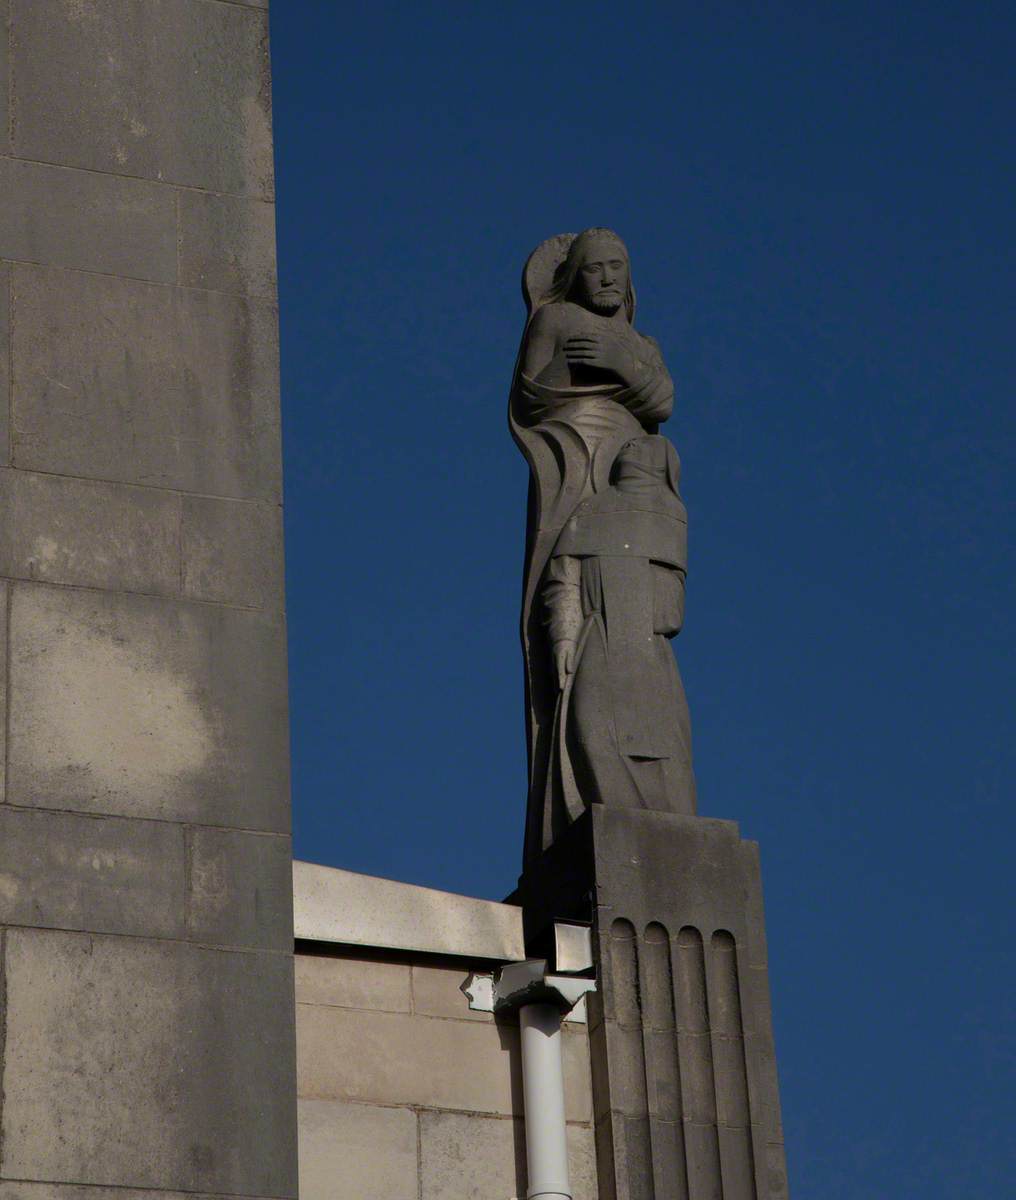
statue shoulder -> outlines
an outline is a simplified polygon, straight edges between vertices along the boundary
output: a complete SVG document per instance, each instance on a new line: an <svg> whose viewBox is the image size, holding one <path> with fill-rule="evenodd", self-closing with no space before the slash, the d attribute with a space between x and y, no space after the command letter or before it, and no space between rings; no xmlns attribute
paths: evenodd
<svg viewBox="0 0 1016 1200"><path fill-rule="evenodd" d="M547 368L559 353L562 343L567 335L562 332L564 327L561 321L560 304L551 303L539 307L531 316L526 326L521 353L521 369L523 373L534 378Z"/></svg>
<svg viewBox="0 0 1016 1200"><path fill-rule="evenodd" d="M549 360L557 351L574 329L574 320L569 320L565 308L575 307L564 302L552 302L541 306L534 312L526 327L525 342L530 354L535 353L538 358ZM529 362L529 370L536 367L536 362Z"/></svg>
<svg viewBox="0 0 1016 1200"><path fill-rule="evenodd" d="M529 333L545 336L552 335L565 326L566 322L566 316L562 311L565 307L565 302L552 302L538 307L529 322Z"/></svg>

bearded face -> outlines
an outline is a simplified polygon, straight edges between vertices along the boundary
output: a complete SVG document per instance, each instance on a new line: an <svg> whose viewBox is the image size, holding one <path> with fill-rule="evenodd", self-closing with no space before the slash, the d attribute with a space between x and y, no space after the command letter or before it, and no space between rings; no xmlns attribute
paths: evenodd
<svg viewBox="0 0 1016 1200"><path fill-rule="evenodd" d="M621 244L610 238L592 238L583 249L575 279L574 291L576 300L592 311L608 317L620 309L625 302L629 281L629 267L626 252Z"/></svg>

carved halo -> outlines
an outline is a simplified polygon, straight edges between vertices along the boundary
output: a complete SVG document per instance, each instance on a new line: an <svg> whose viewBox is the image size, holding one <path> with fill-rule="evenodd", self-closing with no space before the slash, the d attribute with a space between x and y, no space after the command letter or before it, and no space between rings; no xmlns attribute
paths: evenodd
<svg viewBox="0 0 1016 1200"><path fill-rule="evenodd" d="M553 235L540 244L531 254L525 264L522 280L522 290L530 316L540 306L563 268L569 248L577 235L572 233Z"/></svg>

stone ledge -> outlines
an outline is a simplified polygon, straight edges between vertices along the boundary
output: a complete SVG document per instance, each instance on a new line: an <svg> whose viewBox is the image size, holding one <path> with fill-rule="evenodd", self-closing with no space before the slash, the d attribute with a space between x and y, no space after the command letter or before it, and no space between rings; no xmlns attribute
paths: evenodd
<svg viewBox="0 0 1016 1200"><path fill-rule="evenodd" d="M295 937L306 940L516 962L525 958L521 910L511 905L478 899L330 867L298 861L294 863Z"/></svg>

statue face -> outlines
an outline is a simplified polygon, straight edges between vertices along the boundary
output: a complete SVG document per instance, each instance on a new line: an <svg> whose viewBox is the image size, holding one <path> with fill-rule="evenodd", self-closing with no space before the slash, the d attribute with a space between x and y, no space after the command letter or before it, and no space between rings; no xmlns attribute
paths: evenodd
<svg viewBox="0 0 1016 1200"><path fill-rule="evenodd" d="M594 238L584 247L575 280L575 299L589 309L602 315L613 315L624 304L629 282L629 266L626 252L618 242L610 238Z"/></svg>

